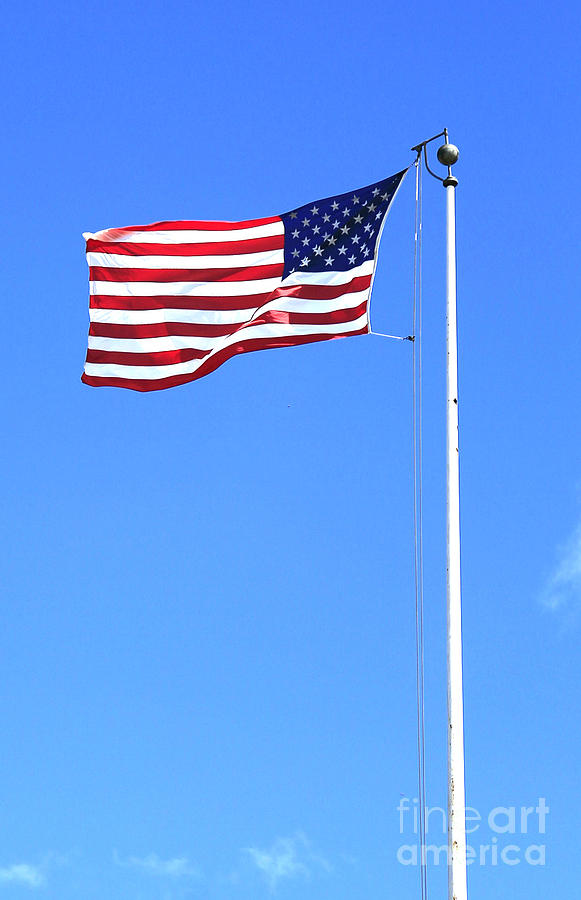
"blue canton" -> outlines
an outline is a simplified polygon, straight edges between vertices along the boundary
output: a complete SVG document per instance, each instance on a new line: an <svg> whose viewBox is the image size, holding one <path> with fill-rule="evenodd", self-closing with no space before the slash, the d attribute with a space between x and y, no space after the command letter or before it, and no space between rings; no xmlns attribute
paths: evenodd
<svg viewBox="0 0 581 900"><path fill-rule="evenodd" d="M374 258L379 232L391 202L407 169L391 177L355 191L316 201L281 215L285 230L283 279L294 272L346 271Z"/></svg>

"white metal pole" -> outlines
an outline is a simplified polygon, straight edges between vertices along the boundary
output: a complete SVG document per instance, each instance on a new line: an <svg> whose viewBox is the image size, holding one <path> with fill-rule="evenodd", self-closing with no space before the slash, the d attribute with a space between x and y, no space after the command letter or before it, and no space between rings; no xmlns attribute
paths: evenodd
<svg viewBox="0 0 581 900"><path fill-rule="evenodd" d="M447 216L446 314L447 356L447 660L448 682L448 830L449 900L467 900L463 711L461 605L460 552L459 458L456 275L455 194L457 182L450 170L445 180Z"/></svg>

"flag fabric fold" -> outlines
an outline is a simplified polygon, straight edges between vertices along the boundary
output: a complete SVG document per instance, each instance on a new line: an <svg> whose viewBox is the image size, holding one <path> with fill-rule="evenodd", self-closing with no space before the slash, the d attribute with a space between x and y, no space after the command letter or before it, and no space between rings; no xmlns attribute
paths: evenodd
<svg viewBox="0 0 581 900"><path fill-rule="evenodd" d="M90 273L90 324L87 357L82 381L93 386L118 386L140 391L158 390L189 382L210 373L235 354L368 333L369 329L369 302L382 227L391 203L408 169L359 190L316 201L279 216L239 222L169 221L84 234Z"/></svg>

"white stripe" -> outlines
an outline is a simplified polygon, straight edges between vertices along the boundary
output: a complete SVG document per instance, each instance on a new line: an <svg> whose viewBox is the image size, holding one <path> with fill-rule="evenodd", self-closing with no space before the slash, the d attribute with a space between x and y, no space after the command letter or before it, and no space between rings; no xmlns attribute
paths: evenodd
<svg viewBox="0 0 581 900"><path fill-rule="evenodd" d="M241 340L245 341L263 338L278 338L288 336L300 336L350 333L365 328L368 322L367 313L352 322L318 326L278 324L258 325L218 340L212 354L201 360L193 360L185 363L163 366L139 366L85 363L85 371L87 375L108 378L115 377L154 380L179 375L193 374L201 365L215 353Z"/></svg>
<svg viewBox="0 0 581 900"><path fill-rule="evenodd" d="M188 269L223 269L253 266L280 264L284 262L284 251L280 249L266 252L218 256L158 256L154 255L140 256L100 253L86 253L89 266L112 268L147 269L175 269L179 270Z"/></svg>
<svg viewBox="0 0 581 900"><path fill-rule="evenodd" d="M138 339L124 339L88 336L88 349L110 352L143 353L159 352L178 349L212 350L223 337L210 337L173 335L161 337Z"/></svg>
<svg viewBox="0 0 581 900"><path fill-rule="evenodd" d="M146 243L165 243L172 244L195 243L226 242L261 238L284 234L284 225L281 219L272 223L239 229L206 231L202 230L156 230L139 232L125 230L121 228L106 229L95 233L83 232L83 237L87 240L92 239L103 242Z"/></svg>
<svg viewBox="0 0 581 900"><path fill-rule="evenodd" d="M281 278L261 279L250 281L180 282L112 282L90 281L90 293L94 295L125 296L241 296L271 292L281 284Z"/></svg>
<svg viewBox="0 0 581 900"><path fill-rule="evenodd" d="M257 308L253 307L239 310L207 310L175 309L133 310L89 309L91 322L126 325L140 325L162 323L216 324L237 324L245 321L249 321Z"/></svg>
<svg viewBox="0 0 581 900"><path fill-rule="evenodd" d="M358 277L372 274L374 263L373 258L358 266L345 271L340 271L332 270L320 272L305 272L297 271L287 276L283 281L281 286L285 288L294 285L338 285L347 283L352 279Z"/></svg>

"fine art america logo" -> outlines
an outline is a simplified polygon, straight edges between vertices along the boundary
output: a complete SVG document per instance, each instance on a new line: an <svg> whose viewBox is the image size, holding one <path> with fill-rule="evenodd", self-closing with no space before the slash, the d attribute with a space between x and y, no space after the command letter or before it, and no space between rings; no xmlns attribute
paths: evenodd
<svg viewBox="0 0 581 900"><path fill-rule="evenodd" d="M483 816L476 808L466 807L466 825L467 841L466 860L468 865L493 866L505 865L514 866L524 863L533 866L544 866L546 862L546 846L541 836L546 834L547 817L550 811L545 798L541 797L535 806L497 806ZM420 864L421 859L427 865L448 865L447 818L445 810L440 807L426 807L426 841L422 848L422 858L418 844L402 843L397 850L397 859L402 865L413 866ZM418 835L419 806L417 798L402 797L397 808L400 835L411 834ZM433 839L433 835L443 837L443 843Z"/></svg>

